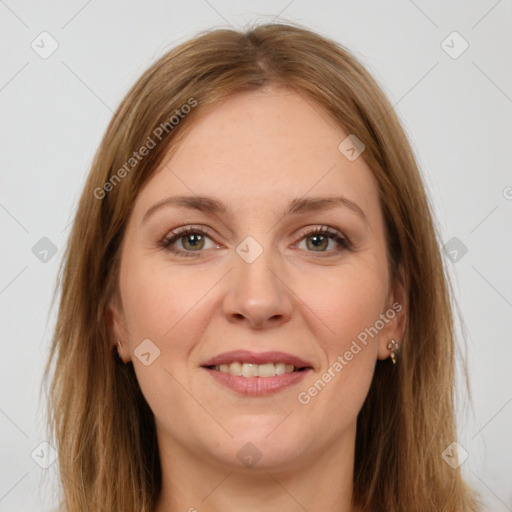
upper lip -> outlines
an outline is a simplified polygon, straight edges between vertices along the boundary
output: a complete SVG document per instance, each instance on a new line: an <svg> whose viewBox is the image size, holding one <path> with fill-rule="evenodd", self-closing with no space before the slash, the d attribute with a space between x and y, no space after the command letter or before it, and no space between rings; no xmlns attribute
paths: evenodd
<svg viewBox="0 0 512 512"><path fill-rule="evenodd" d="M312 368L311 364L297 356L282 352L274 351L258 353L252 352L248 350L237 350L235 351L225 352L203 363L202 366L217 366L223 364L229 364L234 362L258 364L273 363L282 363L292 365L297 368Z"/></svg>

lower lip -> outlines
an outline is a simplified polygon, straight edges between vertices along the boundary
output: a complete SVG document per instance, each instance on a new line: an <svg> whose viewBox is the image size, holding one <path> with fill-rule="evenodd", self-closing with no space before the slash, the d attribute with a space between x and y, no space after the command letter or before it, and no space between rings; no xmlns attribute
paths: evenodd
<svg viewBox="0 0 512 512"><path fill-rule="evenodd" d="M271 377L248 377L236 376L229 373L218 371L203 367L212 377L225 386L241 394L251 396L261 396L275 393L300 382L311 370L309 368L304 370Z"/></svg>

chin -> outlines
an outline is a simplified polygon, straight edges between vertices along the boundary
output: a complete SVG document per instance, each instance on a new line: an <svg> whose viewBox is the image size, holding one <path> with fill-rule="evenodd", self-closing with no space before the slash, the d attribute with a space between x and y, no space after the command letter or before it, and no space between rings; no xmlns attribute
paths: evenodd
<svg viewBox="0 0 512 512"><path fill-rule="evenodd" d="M278 446L273 443L268 442L264 444L247 440L232 442L230 446L224 448L212 454L222 466L231 471L242 472L271 472L289 470L298 465L299 447L296 443L291 443L286 446L282 445Z"/></svg>
<svg viewBox="0 0 512 512"><path fill-rule="evenodd" d="M233 434L233 439L223 435L224 441L219 445L219 439L212 439L212 446L216 445L217 450L212 454L221 461L223 466L229 466L231 470L241 470L256 471L261 470L272 471L289 469L298 463L298 459L304 454L305 449L314 440L303 437L305 430L285 428L283 424L279 425L283 418L276 422L272 417L271 428L268 421L259 421L255 418L238 423L238 428L227 429Z"/></svg>

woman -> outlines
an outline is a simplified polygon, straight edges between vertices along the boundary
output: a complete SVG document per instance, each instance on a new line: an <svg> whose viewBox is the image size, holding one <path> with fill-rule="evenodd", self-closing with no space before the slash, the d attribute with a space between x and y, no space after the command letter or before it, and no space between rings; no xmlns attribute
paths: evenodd
<svg viewBox="0 0 512 512"><path fill-rule="evenodd" d="M388 100L368 72L343 47L301 27L268 23L243 32L222 29L206 32L170 51L145 72L120 105L102 141L80 201L63 266L59 315L46 374L55 362L49 405L50 426L58 448L65 509L70 512L85 510L166 512L232 510L372 512L383 511L465 512L478 510L476 494L463 482L460 464L446 462L446 450L456 439L453 397L455 350L449 289L432 214L410 145Z"/></svg>

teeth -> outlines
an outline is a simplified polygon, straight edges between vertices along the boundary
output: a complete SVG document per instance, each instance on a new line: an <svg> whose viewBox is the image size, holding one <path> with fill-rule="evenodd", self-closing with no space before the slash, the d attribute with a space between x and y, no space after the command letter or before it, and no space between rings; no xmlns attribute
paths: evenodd
<svg viewBox="0 0 512 512"><path fill-rule="evenodd" d="M271 377L277 375L282 375L286 373L292 373L293 371L297 371L294 366L283 363L269 363L261 364L233 362L234 363L218 365L213 368L216 370L225 373L229 373L236 376L251 377Z"/></svg>

